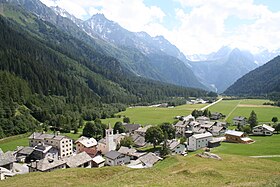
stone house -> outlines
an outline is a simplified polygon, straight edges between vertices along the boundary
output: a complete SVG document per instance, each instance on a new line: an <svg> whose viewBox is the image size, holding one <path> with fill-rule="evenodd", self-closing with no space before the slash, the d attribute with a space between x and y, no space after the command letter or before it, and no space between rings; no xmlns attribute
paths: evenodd
<svg viewBox="0 0 280 187"><path fill-rule="evenodd" d="M247 118L242 116L237 116L233 118L233 125L238 126L242 126L246 125L247 121Z"/></svg>
<svg viewBox="0 0 280 187"><path fill-rule="evenodd" d="M59 169L65 169L66 167L66 160L61 159L57 160L59 159L47 158L47 157L41 160L38 160L34 162L31 162L29 166L29 172L38 172L36 171L43 172L48 172Z"/></svg>
<svg viewBox="0 0 280 187"><path fill-rule="evenodd" d="M73 156L66 158L66 164L67 168L92 168L92 157L90 156L85 152L80 152L82 153L79 153Z"/></svg>
<svg viewBox="0 0 280 187"><path fill-rule="evenodd" d="M105 165L113 166L122 165L130 163L130 157L119 152L114 150L112 150L108 152L105 155Z"/></svg>
<svg viewBox="0 0 280 187"><path fill-rule="evenodd" d="M171 152L171 154L185 154L186 152L186 147L185 145L180 143L180 142L176 140L172 140L168 142L168 147Z"/></svg>
<svg viewBox="0 0 280 187"><path fill-rule="evenodd" d="M29 145L30 147L34 147L38 144L42 143L45 145L49 145L58 150L58 155L62 158L70 156L74 155L73 154L73 146L72 139L69 138L65 136L59 135L58 133L54 134L50 134L40 133L35 132L30 136L29 137Z"/></svg>

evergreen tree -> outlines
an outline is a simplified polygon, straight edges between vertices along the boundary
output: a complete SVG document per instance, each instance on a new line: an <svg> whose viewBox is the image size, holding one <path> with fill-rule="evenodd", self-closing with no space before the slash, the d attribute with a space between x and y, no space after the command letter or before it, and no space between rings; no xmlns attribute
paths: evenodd
<svg viewBox="0 0 280 187"><path fill-rule="evenodd" d="M278 122L278 118L277 117L273 117L272 120L273 124L274 123Z"/></svg>
<svg viewBox="0 0 280 187"><path fill-rule="evenodd" d="M125 132L125 128L122 124L122 122L116 122L113 129L115 135L118 131L118 133L124 133Z"/></svg>
<svg viewBox="0 0 280 187"><path fill-rule="evenodd" d="M248 118L248 122L250 125L251 131L253 128L254 127L258 125L257 116L257 114L253 111L255 110L253 110L250 115L249 120Z"/></svg>

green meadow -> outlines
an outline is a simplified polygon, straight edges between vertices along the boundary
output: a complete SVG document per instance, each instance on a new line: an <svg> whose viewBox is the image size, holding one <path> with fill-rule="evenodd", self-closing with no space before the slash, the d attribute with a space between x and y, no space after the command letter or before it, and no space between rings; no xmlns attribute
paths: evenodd
<svg viewBox="0 0 280 187"><path fill-rule="evenodd" d="M280 151L279 147L280 143L280 134L275 134L272 136L251 136L249 137L255 141L255 142L251 144L243 144L229 143L223 142L221 146L218 147L213 149L213 152L220 154L240 155L245 156L259 156L274 155L278 155L280 156ZM280 157L276 157L277 158L264 158L273 160L278 161L280 162Z"/></svg>
<svg viewBox="0 0 280 187"><path fill-rule="evenodd" d="M147 107L132 107L125 109L127 110L116 114L117 115L125 116L130 118L131 123L136 123L144 125L156 125L160 124L164 122L169 122L171 123L175 121L174 117L177 116L185 116L191 114L191 112L195 109L199 109L205 106L207 106L207 104L197 104L193 105L183 105L172 108ZM108 124L114 125L116 121L121 121L124 119L120 118L110 118L102 120L103 123Z"/></svg>
<svg viewBox="0 0 280 187"><path fill-rule="evenodd" d="M224 100L215 105L210 107L209 110L212 112L220 112L226 115L226 117L224 120L230 123L232 123L232 119L236 116L244 116L248 118L249 117L252 110L256 112L258 119L259 123L272 123L271 121L272 117L278 117L279 120L280 118L280 107L276 107L265 105L262 104L270 101L268 100L248 99L243 99L245 100Z"/></svg>

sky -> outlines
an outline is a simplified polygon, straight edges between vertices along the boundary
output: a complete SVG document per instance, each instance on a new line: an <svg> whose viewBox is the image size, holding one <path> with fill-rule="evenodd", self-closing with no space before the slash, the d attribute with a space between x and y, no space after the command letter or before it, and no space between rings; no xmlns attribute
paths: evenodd
<svg viewBox="0 0 280 187"><path fill-rule="evenodd" d="M235 47L251 51L253 53L257 53L265 49L272 51L280 48L280 0L78 0L40 0L48 6L59 6L75 16L83 20L89 19L93 15L97 13L103 13L108 19L118 23L123 27L130 31L135 32L145 31L152 36L162 35L181 50L185 55L200 54L207 54L216 51L223 46Z"/></svg>

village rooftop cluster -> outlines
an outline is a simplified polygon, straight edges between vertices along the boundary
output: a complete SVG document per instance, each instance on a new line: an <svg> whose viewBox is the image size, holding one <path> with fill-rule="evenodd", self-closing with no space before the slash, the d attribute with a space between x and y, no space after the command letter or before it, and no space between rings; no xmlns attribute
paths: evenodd
<svg viewBox="0 0 280 187"><path fill-rule="evenodd" d="M59 169L74 168L96 168L106 166L114 166L121 165L133 168L148 168L152 166L163 159L158 151L152 152L139 151L139 148L150 146L145 139L145 134L152 125L144 126L137 124L122 123L126 133L113 133L113 129L109 127L106 131L105 138L98 140L82 136L78 140L74 141L71 139L56 132L52 134L41 133L35 132L29 136L29 147L24 147L18 146L16 150L3 153L0 148L0 172L1 180L18 174L22 174L30 172L48 172ZM174 125L175 131L175 139L167 140L166 144L171 155L178 154L184 156L190 151L194 151L205 148L213 148L219 146L221 141L246 144L255 142L243 132L228 129L228 123L217 121L224 116L220 113L213 113L210 117L200 116L196 118L192 115L184 116L176 116L180 120ZM253 128L252 135L260 135L269 136L273 135L275 129L267 125L258 125ZM233 120L232 124L239 127L246 125L246 118L241 116L236 116ZM130 136L134 143L134 147L130 147L118 146L123 138ZM210 153L199 155L202 157L219 157ZM182 142L183 138L187 141Z"/></svg>

